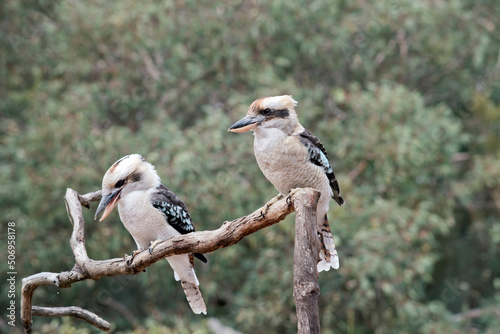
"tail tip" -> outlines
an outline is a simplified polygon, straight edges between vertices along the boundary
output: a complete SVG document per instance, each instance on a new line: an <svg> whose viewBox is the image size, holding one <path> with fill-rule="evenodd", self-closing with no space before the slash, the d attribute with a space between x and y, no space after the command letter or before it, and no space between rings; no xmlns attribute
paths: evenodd
<svg viewBox="0 0 500 334"><path fill-rule="evenodd" d="M338 255L336 255L336 254L331 257L330 261L327 262L327 260L323 258L319 261L317 265L317 269L318 273L324 271L329 271L331 267L332 268L336 270L338 270L340 266Z"/></svg>

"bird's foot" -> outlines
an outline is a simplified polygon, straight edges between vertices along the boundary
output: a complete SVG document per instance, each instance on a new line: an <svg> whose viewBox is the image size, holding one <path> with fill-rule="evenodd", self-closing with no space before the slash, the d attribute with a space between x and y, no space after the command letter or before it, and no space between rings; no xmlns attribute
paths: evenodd
<svg viewBox="0 0 500 334"><path fill-rule="evenodd" d="M150 255L153 255L153 251L157 244L161 242L163 240L156 240L154 241L153 241L149 243L149 247L148 250Z"/></svg>
<svg viewBox="0 0 500 334"><path fill-rule="evenodd" d="M270 207L271 206L275 203L282 199L283 197L283 195L281 194L279 194L266 203L264 207L261 211L261 215L262 219L265 219L265 217Z"/></svg>
<svg viewBox="0 0 500 334"><path fill-rule="evenodd" d="M126 262L129 267L133 262L134 259L137 254L141 252L140 250L137 250L133 251L131 255L129 257Z"/></svg>
<svg viewBox="0 0 500 334"><path fill-rule="evenodd" d="M287 204L290 205L292 200L292 196L302 188L294 188L296 189L292 189L288 195L286 199Z"/></svg>

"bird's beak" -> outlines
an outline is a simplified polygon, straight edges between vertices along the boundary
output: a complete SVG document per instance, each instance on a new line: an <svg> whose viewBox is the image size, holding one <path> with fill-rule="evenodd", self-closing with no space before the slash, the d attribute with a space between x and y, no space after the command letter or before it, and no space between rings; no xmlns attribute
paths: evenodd
<svg viewBox="0 0 500 334"><path fill-rule="evenodd" d="M255 116L247 116L237 122L231 126L228 130L229 131L239 133L249 131L254 129L259 125L265 120L263 116L257 115Z"/></svg>
<svg viewBox="0 0 500 334"><path fill-rule="evenodd" d="M120 197L120 196L122 189L118 189L108 195L102 197L95 214L94 220L96 220L99 214L103 211L104 211L103 215L99 221L101 221L105 219L117 204Z"/></svg>

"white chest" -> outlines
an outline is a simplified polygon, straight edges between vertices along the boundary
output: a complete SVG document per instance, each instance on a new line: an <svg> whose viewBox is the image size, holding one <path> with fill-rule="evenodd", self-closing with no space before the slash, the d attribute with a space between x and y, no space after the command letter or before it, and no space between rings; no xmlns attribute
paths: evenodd
<svg viewBox="0 0 500 334"><path fill-rule="evenodd" d="M293 135L289 136L277 129L260 129L255 132L254 151L258 165L265 176L275 187L279 192L285 195L294 188L311 187L320 191L328 198L331 192L328 180L322 168L311 163L307 148L303 145L298 137Z"/></svg>
<svg viewBox="0 0 500 334"><path fill-rule="evenodd" d="M301 148L293 144L292 138L281 131L281 130L270 128L256 131L254 142L254 151L257 162L261 170L265 176L275 187L281 194L287 194L293 188L297 186L298 179L297 163L298 155L302 154Z"/></svg>
<svg viewBox="0 0 500 334"><path fill-rule="evenodd" d="M285 133L280 130L272 128L266 129L257 129L255 133L254 142L254 152L260 167L261 164L268 165L276 165L280 163L283 159L283 157L286 157L284 150L284 144L287 137Z"/></svg>
<svg viewBox="0 0 500 334"><path fill-rule="evenodd" d="M121 221L125 227L133 237L139 249L143 249L147 248L150 242L157 240L164 240L180 234L175 229L168 224L163 213L152 206L150 202L150 197L148 193L144 191L133 191L120 198L118 205L118 209Z"/></svg>

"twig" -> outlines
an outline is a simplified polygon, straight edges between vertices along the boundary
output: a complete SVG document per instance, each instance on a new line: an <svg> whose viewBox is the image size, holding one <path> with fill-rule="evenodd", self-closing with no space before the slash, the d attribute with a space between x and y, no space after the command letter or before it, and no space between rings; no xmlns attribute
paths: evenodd
<svg viewBox="0 0 500 334"><path fill-rule="evenodd" d="M98 191L90 193L88 193L84 195L78 195L79 200L81 204L82 205L87 208L90 208L90 203L96 201L100 201L100 200L102 196L102 192L103 191L99 190Z"/></svg>
<svg viewBox="0 0 500 334"><path fill-rule="evenodd" d="M32 315L37 316L53 317L70 316L87 321L87 322L104 331L108 331L110 328L110 324L95 314L89 311L76 306L64 307L46 307L32 306Z"/></svg>
<svg viewBox="0 0 500 334"><path fill-rule="evenodd" d="M49 285L53 285L64 288L71 286L71 283L85 279L86 279L81 273L73 271L68 272L62 272L58 274L57 273L45 272L40 273L24 278L22 281L21 310L21 319L26 333L31 333L32 319L32 297L35 290L40 286Z"/></svg>

